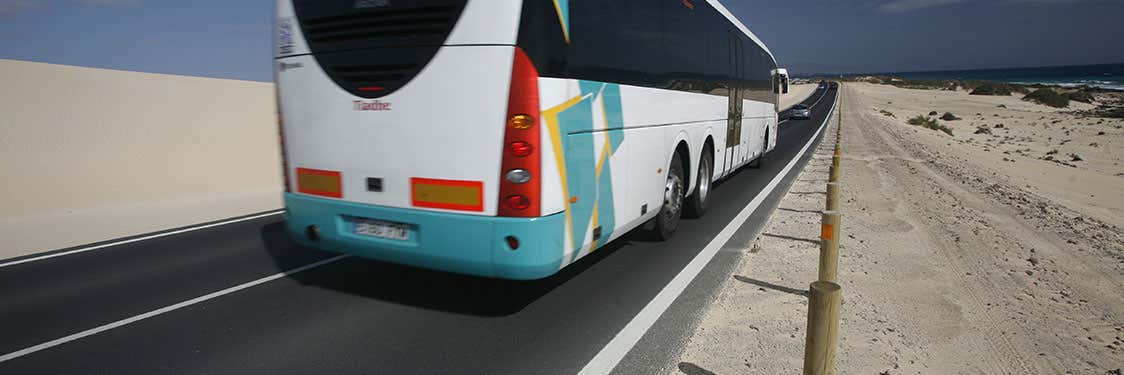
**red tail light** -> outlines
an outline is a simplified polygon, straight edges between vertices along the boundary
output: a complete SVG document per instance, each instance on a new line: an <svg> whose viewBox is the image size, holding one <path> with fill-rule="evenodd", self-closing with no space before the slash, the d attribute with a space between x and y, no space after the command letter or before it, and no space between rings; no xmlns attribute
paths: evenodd
<svg viewBox="0 0 1124 375"><path fill-rule="evenodd" d="M522 211L528 209L531 205L531 201L528 197L521 195L513 195L507 197L506 201L508 208L513 209L518 211Z"/></svg>
<svg viewBox="0 0 1124 375"><path fill-rule="evenodd" d="M528 143L521 141L516 141L508 145L508 150L512 156L523 157L530 156L533 152L535 148Z"/></svg>
<svg viewBox="0 0 1124 375"><path fill-rule="evenodd" d="M505 129L500 176L500 203L498 209L498 216L517 217L539 217L541 212L541 154L539 150L541 127L539 105L538 72L521 48L515 46L507 112L504 125ZM515 183L506 178L508 171L519 169L529 172L531 179L524 183Z"/></svg>

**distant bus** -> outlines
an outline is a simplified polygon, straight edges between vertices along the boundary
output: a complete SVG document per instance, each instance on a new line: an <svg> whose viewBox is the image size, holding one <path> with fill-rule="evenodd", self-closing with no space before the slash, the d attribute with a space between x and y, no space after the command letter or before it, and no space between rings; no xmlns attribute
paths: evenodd
<svg viewBox="0 0 1124 375"><path fill-rule="evenodd" d="M533 279L549 276L625 233L644 225L662 240L672 237L683 215L701 216L710 204L711 183L748 164L760 163L776 143L778 94L787 83L767 47L716 0L511 0L281 0L277 1L276 68L286 188L287 231L301 245L407 265L496 278Z"/></svg>

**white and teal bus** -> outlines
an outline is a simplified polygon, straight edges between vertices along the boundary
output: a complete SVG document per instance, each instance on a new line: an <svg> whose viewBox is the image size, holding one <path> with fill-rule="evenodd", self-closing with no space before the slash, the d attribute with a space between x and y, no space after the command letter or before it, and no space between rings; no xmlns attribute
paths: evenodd
<svg viewBox="0 0 1124 375"><path fill-rule="evenodd" d="M701 216L707 209L712 183L744 165L759 163L776 143L778 96L782 86L775 59L763 43L716 0L277 0L276 68L286 190L287 229L301 245L407 265L496 278L533 279L549 276L623 234L644 225L664 240L675 233L682 215Z"/></svg>

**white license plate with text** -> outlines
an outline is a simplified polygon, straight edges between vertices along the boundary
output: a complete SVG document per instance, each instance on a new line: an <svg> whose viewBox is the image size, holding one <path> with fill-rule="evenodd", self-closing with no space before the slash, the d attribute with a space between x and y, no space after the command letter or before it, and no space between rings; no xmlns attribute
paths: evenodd
<svg viewBox="0 0 1124 375"><path fill-rule="evenodd" d="M407 240L409 237L410 225L405 224L365 219L355 219L355 233L360 235L398 240Z"/></svg>

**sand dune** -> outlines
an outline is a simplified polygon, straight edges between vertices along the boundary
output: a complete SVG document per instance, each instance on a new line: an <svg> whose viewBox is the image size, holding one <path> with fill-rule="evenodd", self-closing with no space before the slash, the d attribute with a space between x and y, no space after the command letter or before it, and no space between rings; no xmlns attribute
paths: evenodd
<svg viewBox="0 0 1124 375"><path fill-rule="evenodd" d="M0 258L5 258L171 228L279 208L281 187L273 85L265 83L119 71L7 60L0 60L0 115L0 173L5 182L0 189Z"/></svg>

